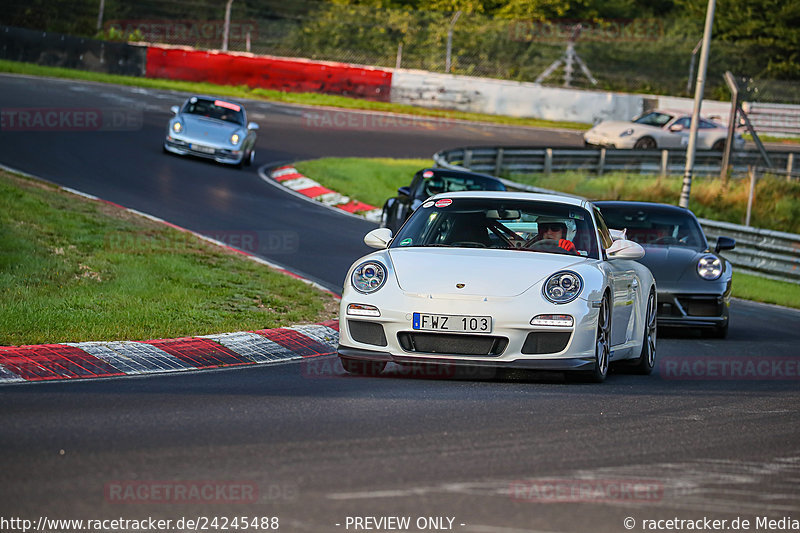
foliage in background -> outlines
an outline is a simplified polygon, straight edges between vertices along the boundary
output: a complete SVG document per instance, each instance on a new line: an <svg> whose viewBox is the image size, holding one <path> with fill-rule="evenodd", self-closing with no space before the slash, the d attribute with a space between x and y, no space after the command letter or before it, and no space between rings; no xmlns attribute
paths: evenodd
<svg viewBox="0 0 800 533"><path fill-rule="evenodd" d="M691 51L702 35L707 0L329 0L296 0L290 3L277 0L235 0L232 9L232 21L257 21L257 34L252 36L252 52L393 67L402 44L402 67L444 71L448 28L456 10L463 11L453 30L452 73L531 81L563 54L571 26L580 21L584 26L575 48L599 82L598 89L687 96ZM705 96L723 100L730 97L721 76L728 69L745 81L745 100L800 103L800 3L783 0L718 0ZM98 4L96 0L8 0L0 14L0 23L85 36L96 35ZM211 0L143 0L136 2L105 0L104 22L125 20L162 24L185 21L222 21L225 3ZM548 85L561 85L564 77L561 68L544 81ZM191 36L177 44L219 47L205 39L192 41ZM576 68L573 86L593 88ZM245 42L242 36L231 41L231 50L244 50Z"/></svg>

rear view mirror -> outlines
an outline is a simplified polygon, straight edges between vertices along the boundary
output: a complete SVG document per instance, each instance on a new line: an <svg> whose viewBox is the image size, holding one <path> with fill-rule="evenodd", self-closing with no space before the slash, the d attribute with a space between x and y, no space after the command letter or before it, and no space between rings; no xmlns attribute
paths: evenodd
<svg viewBox="0 0 800 533"><path fill-rule="evenodd" d="M170 109L173 114L177 115L179 112L179 107L175 105L173 107L172 105Z"/></svg>

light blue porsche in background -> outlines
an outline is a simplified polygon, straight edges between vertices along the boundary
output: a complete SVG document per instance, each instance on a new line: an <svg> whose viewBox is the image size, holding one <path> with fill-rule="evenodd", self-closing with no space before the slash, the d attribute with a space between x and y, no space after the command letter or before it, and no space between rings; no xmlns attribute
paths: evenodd
<svg viewBox="0 0 800 533"><path fill-rule="evenodd" d="M191 155L211 159L221 163L239 166L250 164L254 161L257 124L253 122L248 123L245 110L241 104L208 96L191 96L180 108L174 105L171 109L175 115L169 122L163 147L165 152L181 155Z"/></svg>

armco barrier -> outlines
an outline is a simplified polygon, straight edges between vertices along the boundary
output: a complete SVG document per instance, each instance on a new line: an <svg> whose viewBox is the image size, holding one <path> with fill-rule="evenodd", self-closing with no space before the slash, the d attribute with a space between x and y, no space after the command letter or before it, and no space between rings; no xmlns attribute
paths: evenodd
<svg viewBox="0 0 800 533"><path fill-rule="evenodd" d="M604 167L598 150L564 149L536 149L497 147L478 147L447 150L436 153L433 158L438 167L454 169L466 169L498 175L502 174L545 173L561 170L584 170L596 172L600 169L634 171L644 173L657 173L663 171L666 150L662 151L661 167L654 166L652 151L609 151L620 157L621 163L612 162ZM796 283L800 284L800 235L754 228L723 222L701 219L700 222L712 246L720 235L736 239L736 249L724 252L725 257L740 271L763 277ZM555 191L530 186L500 177L508 187L531 192L562 194ZM720 155L716 153L699 153L698 160L701 164L704 157L715 161L716 167L707 160L705 171L718 176ZM776 160L786 161L792 153L769 153ZM697 165L694 170L699 174Z"/></svg>
<svg viewBox="0 0 800 533"><path fill-rule="evenodd" d="M213 83L224 85L238 85L293 92L315 92L344 95L382 101L389 101L392 76L390 71L374 68L337 63L254 55L245 53L230 53L196 50L182 47L150 46L147 51L146 77Z"/></svg>
<svg viewBox="0 0 800 533"><path fill-rule="evenodd" d="M446 167L454 165L498 176L512 176L516 174L549 173L561 171L576 170L589 172L601 175L605 172L626 172L666 176L671 175L684 175L686 150L635 150L507 147L466 147L440 151L433 156L439 166ZM719 176L722 152L698 151L695 158L694 172L696 176ZM731 171L734 176L745 177L749 166L764 165L758 151L737 151L732 153ZM800 152L768 152L776 174L785 171L790 177L800 161Z"/></svg>

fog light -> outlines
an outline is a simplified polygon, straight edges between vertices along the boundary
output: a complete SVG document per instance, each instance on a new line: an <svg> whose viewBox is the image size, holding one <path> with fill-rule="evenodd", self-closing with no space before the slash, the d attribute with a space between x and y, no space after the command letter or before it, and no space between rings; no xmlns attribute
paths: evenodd
<svg viewBox="0 0 800 533"><path fill-rule="evenodd" d="M551 314L546 314L544 315L538 315L531 319L530 324L534 326L547 326L570 327L574 326L574 320L571 315Z"/></svg>
<svg viewBox="0 0 800 533"><path fill-rule="evenodd" d="M348 315L377 317L381 316L378 308L374 306L370 305L362 304L349 304L347 310Z"/></svg>

